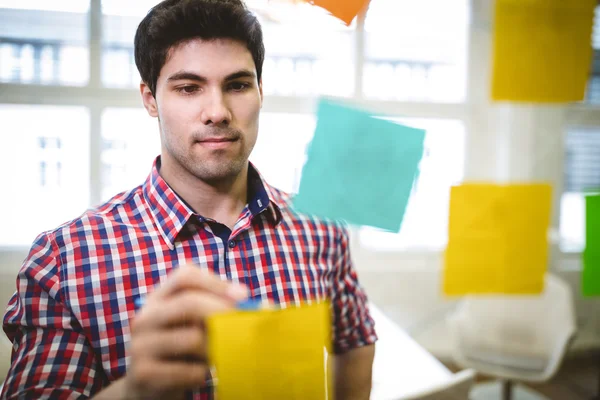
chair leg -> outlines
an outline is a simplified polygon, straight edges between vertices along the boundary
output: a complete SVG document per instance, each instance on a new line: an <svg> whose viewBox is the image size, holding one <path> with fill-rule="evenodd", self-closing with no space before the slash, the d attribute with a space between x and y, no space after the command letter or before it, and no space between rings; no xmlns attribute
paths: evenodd
<svg viewBox="0 0 600 400"><path fill-rule="evenodd" d="M513 382L509 380L502 380L502 399L505 400L511 400L512 398L512 392Z"/></svg>

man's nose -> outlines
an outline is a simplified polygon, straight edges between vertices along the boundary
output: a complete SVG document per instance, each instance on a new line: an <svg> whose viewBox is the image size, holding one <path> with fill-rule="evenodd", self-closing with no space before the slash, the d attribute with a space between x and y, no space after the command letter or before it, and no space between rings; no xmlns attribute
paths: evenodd
<svg viewBox="0 0 600 400"><path fill-rule="evenodd" d="M204 95L206 101L205 101L203 105L202 113L201 117L202 121L205 125L229 125L231 118L231 114L225 98L223 94L220 90L212 90Z"/></svg>

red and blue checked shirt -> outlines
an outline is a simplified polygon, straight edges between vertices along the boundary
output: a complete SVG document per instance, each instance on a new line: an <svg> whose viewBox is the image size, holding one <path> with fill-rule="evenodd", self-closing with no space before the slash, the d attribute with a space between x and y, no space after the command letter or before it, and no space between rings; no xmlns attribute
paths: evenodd
<svg viewBox="0 0 600 400"><path fill-rule="evenodd" d="M223 225L194 213L160 177L160 156L146 181L139 187L116 196L102 206L88 211L76 219L37 237L18 275L16 292L10 300L4 319L4 330L13 344L12 364L3 388L2 398L41 398L66 399L91 397L127 372L131 320L134 316L136 299L153 290L180 264L193 263L212 271L225 279L248 285L253 299L268 299L283 306L328 298L332 304L334 351L338 353L376 342L374 324L368 312L366 297L358 282L350 257L347 231L340 225L299 214L290 208L290 196L268 185L251 165L248 180L248 203L232 230ZM212 399L212 386L189 394L190 399Z"/></svg>

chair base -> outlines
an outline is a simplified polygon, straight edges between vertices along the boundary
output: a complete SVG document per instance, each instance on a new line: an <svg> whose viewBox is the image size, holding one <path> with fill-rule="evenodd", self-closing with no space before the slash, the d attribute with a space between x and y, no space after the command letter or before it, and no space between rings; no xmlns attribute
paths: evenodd
<svg viewBox="0 0 600 400"><path fill-rule="evenodd" d="M502 399L502 382L498 381L475 384L470 392L469 399L472 400L498 400ZM512 400L549 400L548 398L522 385L515 383L512 388Z"/></svg>

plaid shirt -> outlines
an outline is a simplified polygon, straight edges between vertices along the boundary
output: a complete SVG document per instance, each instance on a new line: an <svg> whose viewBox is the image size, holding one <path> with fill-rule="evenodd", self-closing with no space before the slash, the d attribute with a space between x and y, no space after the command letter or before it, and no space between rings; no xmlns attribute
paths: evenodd
<svg viewBox="0 0 600 400"><path fill-rule="evenodd" d="M52 231L45 232L37 237L18 275L16 292L10 300L4 320L4 330L13 343L12 363L1 398L41 398L64 399L90 397L126 373L128 362L127 350L130 337L130 321L134 316L136 298L152 291L180 264L193 263L210 270L226 279L247 284L254 299L268 299L283 306L327 298L332 303L334 351L339 353L375 342L374 325L367 308L365 294L359 285L350 258L347 232L340 225L298 214L291 209L288 195L266 184L251 164L249 174L249 201L232 230L223 225L194 213L176 194L159 175L160 161L158 157L144 185L116 196L105 204ZM212 399L212 387L187 396L196 399Z"/></svg>

